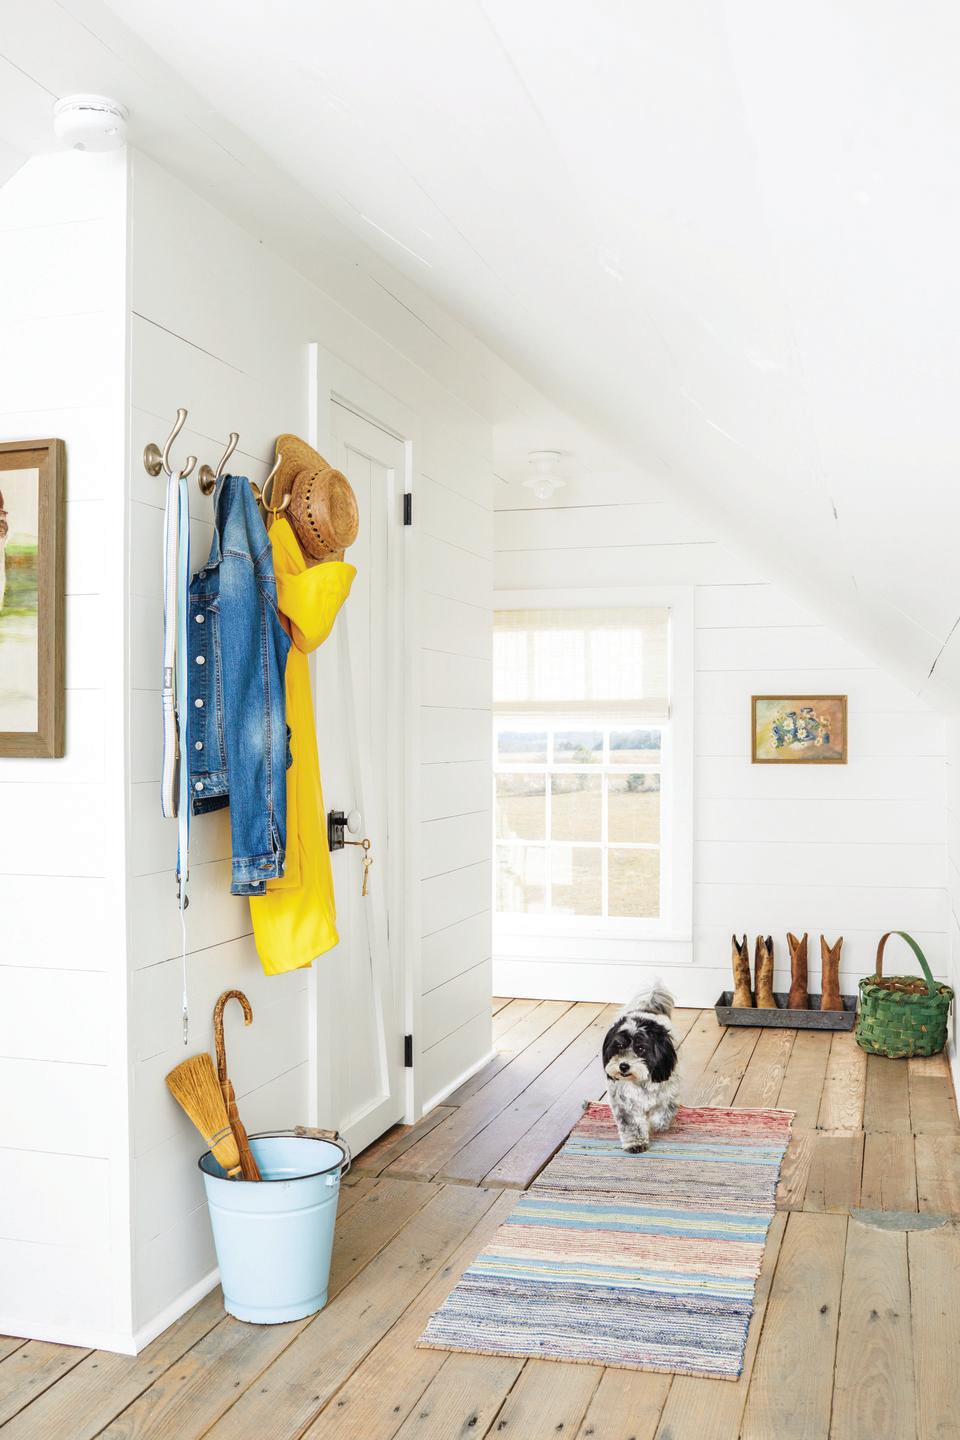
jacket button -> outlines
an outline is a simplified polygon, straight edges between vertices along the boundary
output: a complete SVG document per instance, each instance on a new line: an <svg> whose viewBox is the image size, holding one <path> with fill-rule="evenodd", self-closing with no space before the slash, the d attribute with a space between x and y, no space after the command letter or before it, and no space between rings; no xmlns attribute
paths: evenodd
<svg viewBox="0 0 960 1440"><path fill-rule="evenodd" d="M197 740L194 747L198 751L203 749L203 742Z"/></svg>
<svg viewBox="0 0 960 1440"><path fill-rule="evenodd" d="M194 618L196 623L200 624L204 624L204 616L198 613Z"/></svg>
<svg viewBox="0 0 960 1440"><path fill-rule="evenodd" d="M199 781L195 783L195 789L198 791L202 791L204 787L203 781Z"/></svg>
<svg viewBox="0 0 960 1440"><path fill-rule="evenodd" d="M197 698L194 703L196 708L203 708L204 702L202 698Z"/></svg>
<svg viewBox="0 0 960 1440"><path fill-rule="evenodd" d="M205 657L202 655L198 655L196 658L196 663L199 665L203 665L205 662Z"/></svg>

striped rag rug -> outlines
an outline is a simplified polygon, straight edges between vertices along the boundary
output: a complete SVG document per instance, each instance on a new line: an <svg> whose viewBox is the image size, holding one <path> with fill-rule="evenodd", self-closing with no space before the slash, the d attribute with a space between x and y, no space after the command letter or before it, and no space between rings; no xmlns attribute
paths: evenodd
<svg viewBox="0 0 960 1440"><path fill-rule="evenodd" d="M428 1322L420 1346L494 1355L520 1356L734 1379L739 1375L783 1155L788 1143L793 1111L682 1107L671 1130L640 1155L623 1152L609 1106L591 1103L561 1149Z"/></svg>

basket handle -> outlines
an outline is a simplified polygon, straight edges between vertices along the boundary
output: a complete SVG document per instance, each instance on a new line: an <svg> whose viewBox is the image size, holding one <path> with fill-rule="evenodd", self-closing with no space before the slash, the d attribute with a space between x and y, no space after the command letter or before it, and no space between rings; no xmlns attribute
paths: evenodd
<svg viewBox="0 0 960 1440"><path fill-rule="evenodd" d="M905 940L914 953L920 965L928 987L928 994L935 997L938 992L937 986L927 961L919 945L912 936L906 932L894 931L887 932L880 938L877 951L875 975L878 979L882 979L882 958L886 942L892 933Z"/></svg>

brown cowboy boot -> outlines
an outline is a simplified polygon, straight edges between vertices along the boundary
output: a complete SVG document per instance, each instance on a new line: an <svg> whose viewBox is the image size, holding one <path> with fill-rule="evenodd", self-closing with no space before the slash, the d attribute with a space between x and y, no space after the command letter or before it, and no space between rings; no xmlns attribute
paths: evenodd
<svg viewBox="0 0 960 1440"><path fill-rule="evenodd" d="M788 1000L788 1009L809 1009L807 949L809 945L806 932L801 940L788 932L788 943L790 950L792 980Z"/></svg>
<svg viewBox="0 0 960 1440"><path fill-rule="evenodd" d="M822 967L821 988L821 1010L841 1011L844 1007L839 985L839 966L843 937L830 947L821 933L820 942Z"/></svg>
<svg viewBox="0 0 960 1440"><path fill-rule="evenodd" d="M732 1007L745 1008L753 1007L754 1002L752 994L747 936L745 934L741 945L734 933L732 937L732 961L734 981L734 989L732 1003Z"/></svg>
<svg viewBox="0 0 960 1440"><path fill-rule="evenodd" d="M772 937L757 936L755 948L755 979L756 1005L760 1008L778 1008L773 988L774 982L774 949Z"/></svg>

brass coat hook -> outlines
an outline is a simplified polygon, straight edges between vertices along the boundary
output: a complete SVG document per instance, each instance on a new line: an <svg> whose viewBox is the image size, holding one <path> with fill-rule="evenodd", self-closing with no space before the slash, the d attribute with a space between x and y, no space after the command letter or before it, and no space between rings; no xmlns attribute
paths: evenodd
<svg viewBox="0 0 960 1440"><path fill-rule="evenodd" d="M236 432L230 432L227 444L218 462L215 470L207 464L202 465L198 472L198 482L201 492L205 495L212 494L218 478L224 473L227 463L238 445L240 435Z"/></svg>
<svg viewBox="0 0 960 1440"><path fill-rule="evenodd" d="M175 475L170 462L171 447L185 424L189 412L180 406L177 411L177 417L173 427L161 451L155 442L148 443L143 452L143 461L147 473L154 477L159 476L162 470L171 478ZM189 454L184 466L176 473L178 478L186 478L193 470L197 457Z"/></svg>
<svg viewBox="0 0 960 1440"><path fill-rule="evenodd" d="M277 452L274 463L266 479L260 488L259 492L254 488L255 493L260 503L272 519L286 510L290 503L291 497L291 491L284 496L279 505L274 506L272 502L274 497L273 493L275 481L283 463L283 457L281 453Z"/></svg>

